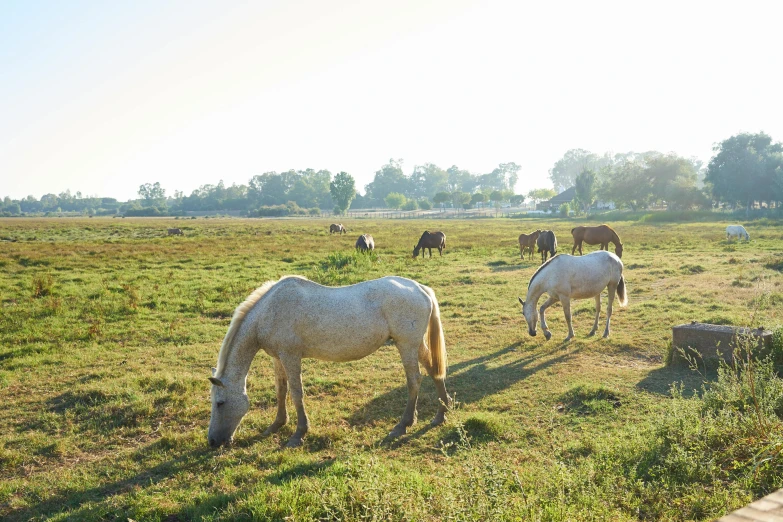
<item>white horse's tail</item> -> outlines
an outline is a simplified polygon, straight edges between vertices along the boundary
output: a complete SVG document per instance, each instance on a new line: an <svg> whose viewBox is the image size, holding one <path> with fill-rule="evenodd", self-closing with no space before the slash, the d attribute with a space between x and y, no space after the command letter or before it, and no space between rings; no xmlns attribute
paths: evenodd
<svg viewBox="0 0 783 522"><path fill-rule="evenodd" d="M617 288L617 294L619 301L619 305L625 307L628 303L628 299L626 287L624 278L622 274Z"/></svg>
<svg viewBox="0 0 783 522"><path fill-rule="evenodd" d="M421 285L425 290L431 299L432 307L427 332L425 336L429 350L428 361L422 361L432 378L444 379L446 375L447 363L446 345L440 317L439 305L434 292L431 288ZM421 353L422 356L426 355Z"/></svg>

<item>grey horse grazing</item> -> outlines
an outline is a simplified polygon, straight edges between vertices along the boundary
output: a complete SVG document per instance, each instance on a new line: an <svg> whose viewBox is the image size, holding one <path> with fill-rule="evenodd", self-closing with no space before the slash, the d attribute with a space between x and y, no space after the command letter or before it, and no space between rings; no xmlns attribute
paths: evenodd
<svg viewBox="0 0 783 522"><path fill-rule="evenodd" d="M374 240L372 236L368 234L362 234L357 240L354 247L362 252L370 251L374 250Z"/></svg>
<svg viewBox="0 0 783 522"><path fill-rule="evenodd" d="M423 259L425 254L423 249L429 249L430 258L432 256L432 247L437 248L441 257L443 251L445 248L445 241L446 237L443 232L438 231L431 233L429 231L425 231L418 242L413 251L413 258L417 258L420 250L421 250Z"/></svg>
<svg viewBox="0 0 783 522"><path fill-rule="evenodd" d="M347 233L347 229L341 224L331 224L330 227L330 235L334 233L342 234Z"/></svg>
<svg viewBox="0 0 783 522"><path fill-rule="evenodd" d="M569 332L565 342L574 337L570 305L571 299L584 299L594 297L596 309L594 326L589 335L594 335L598 327L601 303L601 293L604 288L608 288L608 300L606 326L603 336L609 337L613 302L617 294L620 306L626 306L628 301L625 283L623 276L623 263L616 255L607 251L601 250L579 257L563 254L552 257L535 272L529 283L526 301L518 298L523 308L523 313L529 328L529 335L535 336L538 316L536 312L537 302L543 293L548 293L549 297L539 309L542 330L547 340L552 338L545 321L545 310L559 300L562 304Z"/></svg>
<svg viewBox="0 0 783 522"><path fill-rule="evenodd" d="M184 235L183 232L180 228L168 228L167 231L169 236L172 235Z"/></svg>
<svg viewBox="0 0 783 522"><path fill-rule="evenodd" d="M557 252L557 241L554 232L549 230L546 230L541 232L536 241L538 252L541 253L542 260L542 264L547 260L547 254L555 256Z"/></svg>
<svg viewBox="0 0 783 522"><path fill-rule="evenodd" d="M297 412L297 429L287 442L288 447L300 446L310 426L304 407L301 364L303 357L338 362L358 360L374 352L391 339L397 347L407 376L408 403L400 421L389 436L401 436L416 422L416 406L421 378L419 363L434 380L440 404L432 425L443 423L450 401L445 385L447 358L438 302L432 289L410 279L391 276L343 287L328 288L298 276L289 276L265 284L256 290L236 309L218 356L217 368L213 369L211 397L212 405L208 436L209 445L214 447L231 441L238 426L250 407L246 386L246 379L252 360L261 349L274 359L277 412L275 420L264 433L271 434L287 423L286 395L289 389Z"/></svg>

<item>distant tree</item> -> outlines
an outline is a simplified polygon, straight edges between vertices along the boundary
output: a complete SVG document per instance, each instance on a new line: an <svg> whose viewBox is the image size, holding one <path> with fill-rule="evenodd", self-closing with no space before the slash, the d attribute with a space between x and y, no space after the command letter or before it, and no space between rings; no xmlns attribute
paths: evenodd
<svg viewBox="0 0 783 522"><path fill-rule="evenodd" d="M494 202L500 202L506 199L504 192L505 191L495 190L490 193L489 199Z"/></svg>
<svg viewBox="0 0 783 522"><path fill-rule="evenodd" d="M407 196L413 196L415 191L413 189L410 178L406 177L402 170L402 161L398 160L390 159L389 163L383 166L375 174L373 181L365 186L366 196L379 202L384 201L387 195L391 193L398 193Z"/></svg>
<svg viewBox="0 0 783 522"><path fill-rule="evenodd" d="M403 194L393 192L386 195L384 201L389 208L398 209L404 205L407 199Z"/></svg>
<svg viewBox="0 0 783 522"><path fill-rule="evenodd" d="M159 182L155 182L154 184L147 183L140 186L138 192L139 195L143 200L144 207L159 206L165 207L166 203L165 196L165 191L161 186Z"/></svg>
<svg viewBox="0 0 783 522"><path fill-rule="evenodd" d="M412 175L411 173L410 182L414 197L419 198L430 198L440 191L448 190L448 173L444 170L436 165L428 163L422 166L415 166Z"/></svg>
<svg viewBox="0 0 783 522"><path fill-rule="evenodd" d="M341 171L336 175L334 179L330 184L330 191L332 198L336 203L336 208L339 208L342 215L350 206L352 201L356 195L355 183L354 178L347 173Z"/></svg>
<svg viewBox="0 0 783 522"><path fill-rule="evenodd" d="M447 202L451 201L452 197L451 193L447 192L439 192L434 195L432 199L433 203L440 205Z"/></svg>
<svg viewBox="0 0 783 522"><path fill-rule="evenodd" d="M570 210L570 206L568 203L564 203L560 205L559 209L559 213L561 217L568 217Z"/></svg>
<svg viewBox="0 0 783 522"><path fill-rule="evenodd" d="M509 199L512 205L518 206L522 204L525 200L525 196L523 195L512 195Z"/></svg>
<svg viewBox="0 0 783 522"><path fill-rule="evenodd" d="M6 211L13 215L18 215L22 213L21 207L19 203L18 202L14 202L9 204L4 207L5 211Z"/></svg>
<svg viewBox="0 0 783 522"><path fill-rule="evenodd" d="M578 174L586 169L597 170L613 161L608 155L600 156L583 149L572 149L567 151L561 159L557 161L553 167L549 171L549 176L556 190L560 193L574 185Z"/></svg>
<svg viewBox="0 0 783 522"><path fill-rule="evenodd" d="M538 189L534 189L529 191L527 195L530 199L537 200L548 200L552 198L558 194L555 190L546 188L540 188Z"/></svg>
<svg viewBox="0 0 783 522"><path fill-rule="evenodd" d="M417 201L413 199L408 199L401 207L401 209L406 211L410 211L417 210L419 206L418 205Z"/></svg>
<svg viewBox="0 0 783 522"><path fill-rule="evenodd" d="M575 198L581 208L586 213L595 200L596 192L596 174L591 170L585 169L576 177L575 184Z"/></svg>
<svg viewBox="0 0 783 522"><path fill-rule="evenodd" d="M709 162L705 178L706 182L711 184L713 197L717 200L733 205L739 203L746 207L747 214L754 201L783 201L783 143L773 142L771 137L764 133L752 134L742 133L725 140L715 147L716 154Z"/></svg>
<svg viewBox="0 0 783 522"><path fill-rule="evenodd" d="M471 195L470 204L475 205L479 203L483 203L487 200L486 196L482 193L478 192L480 193L475 193Z"/></svg>
<svg viewBox="0 0 783 522"><path fill-rule="evenodd" d="M423 210L429 210L432 208L432 204L426 199L422 199L417 202L419 208Z"/></svg>

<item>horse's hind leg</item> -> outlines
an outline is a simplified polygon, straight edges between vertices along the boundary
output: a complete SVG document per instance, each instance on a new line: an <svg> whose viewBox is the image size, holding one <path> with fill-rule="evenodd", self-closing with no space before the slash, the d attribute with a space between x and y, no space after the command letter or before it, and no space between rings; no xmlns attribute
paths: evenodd
<svg viewBox="0 0 783 522"><path fill-rule="evenodd" d="M601 295L599 291L595 298L595 309L596 307L594 325L588 336L592 336L596 333L598 326L600 314L601 302Z"/></svg>
<svg viewBox="0 0 783 522"><path fill-rule="evenodd" d="M428 346L422 342L419 348L419 361L433 380L435 385L439 401L439 407L437 412L431 423L433 426L441 424L446 421L446 413L452 404L452 400L447 393L445 385L445 379L437 377L433 375L434 371L430 363L430 355Z"/></svg>
<svg viewBox="0 0 783 522"><path fill-rule="evenodd" d="M397 437L406 433L408 427L412 426L417 421L417 415L416 408L419 390L422 377L419 369L418 350L410 345L410 343L402 343L394 339L398 343L398 348L406 374L408 392L409 396L406 408L400 421L389 434L390 437Z"/></svg>
<svg viewBox="0 0 783 522"><path fill-rule="evenodd" d="M288 385L285 369L279 359L274 358L275 376L275 385L277 400L277 413L275 421L263 432L265 436L276 432L289 421L286 406L286 400Z"/></svg>
<svg viewBox="0 0 783 522"><path fill-rule="evenodd" d="M604 339L609 337L610 329L610 321L612 313L613 307L613 302L615 298L617 288L617 284L613 285L610 284L608 287L608 297L607 314L606 327L603 335Z"/></svg>
<svg viewBox="0 0 783 522"><path fill-rule="evenodd" d="M297 413L297 428L295 432L289 439L286 446L290 448L301 446L303 438L309 429L309 421L304 407L303 398L303 389L301 375L301 359L297 357L289 356L287 357L281 357L281 363L287 375L291 394Z"/></svg>

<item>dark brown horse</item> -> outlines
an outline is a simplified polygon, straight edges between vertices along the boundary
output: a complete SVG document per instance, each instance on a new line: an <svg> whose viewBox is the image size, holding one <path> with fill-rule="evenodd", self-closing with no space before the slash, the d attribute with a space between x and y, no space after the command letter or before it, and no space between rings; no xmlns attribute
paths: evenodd
<svg viewBox="0 0 783 522"><path fill-rule="evenodd" d="M370 251L374 250L374 241L372 236L368 234L362 234L357 240L355 244L355 248L360 250L362 252Z"/></svg>
<svg viewBox="0 0 783 522"><path fill-rule="evenodd" d="M520 234L518 239L521 257L521 259L525 259L524 258L525 249L528 248L530 252L530 259L532 259L533 253L536 246L536 241L541 233L541 230L537 230L529 234Z"/></svg>
<svg viewBox="0 0 783 522"><path fill-rule="evenodd" d="M439 231L431 233L425 230L418 243L414 248L413 253L413 258L418 257L420 249L424 258L425 252L421 249L429 249L430 257L432 257L432 248L437 248L437 249L442 257L442 250L445 249L445 241L446 237L444 233Z"/></svg>
<svg viewBox="0 0 783 522"><path fill-rule="evenodd" d="M333 233L338 233L340 234L347 233L347 229L341 224L331 224L330 227L330 235Z"/></svg>
<svg viewBox="0 0 783 522"><path fill-rule="evenodd" d="M557 241L554 232L546 230L547 231L542 231L536 241L539 253L541 253L542 259L542 264L546 261L548 253L553 258L557 252Z"/></svg>
<svg viewBox="0 0 783 522"><path fill-rule="evenodd" d="M577 248L582 256L582 244L583 242L589 245L593 245L600 244L600 250L608 250L608 245L611 241L615 246L615 254L621 259L623 251L623 246L617 233L607 225L603 224L599 226L593 226L587 227L583 226L575 227L571 231L574 241L572 252L572 256Z"/></svg>

